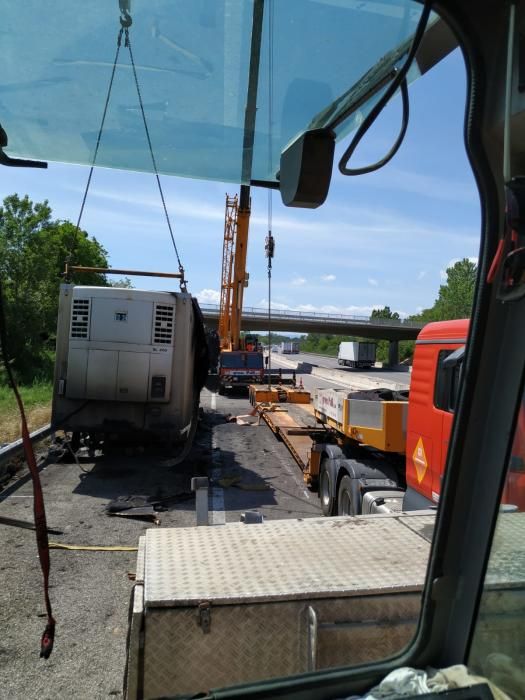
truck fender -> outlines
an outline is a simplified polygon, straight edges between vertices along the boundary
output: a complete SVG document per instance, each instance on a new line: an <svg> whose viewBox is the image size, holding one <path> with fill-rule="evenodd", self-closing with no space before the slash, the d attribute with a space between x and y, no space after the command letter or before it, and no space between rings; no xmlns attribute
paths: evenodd
<svg viewBox="0 0 525 700"><path fill-rule="evenodd" d="M322 457L327 457L330 459L335 459L344 458L344 454L340 447L336 445L330 444L319 444L319 449L322 453Z"/></svg>
<svg viewBox="0 0 525 700"><path fill-rule="evenodd" d="M370 465L356 460L346 458L341 463L341 467L345 469L349 476L353 479L359 479L366 485L367 480L391 480L397 486L397 475L395 469L387 464L383 464L379 467Z"/></svg>
<svg viewBox="0 0 525 700"><path fill-rule="evenodd" d="M339 467L337 479L337 485L345 474L349 476L351 480L351 500L353 508L353 515L359 515L362 511L362 495L368 491L385 488L392 489L398 487L398 481L396 471L388 465L381 465L381 469L358 461L353 459L345 459L338 462Z"/></svg>

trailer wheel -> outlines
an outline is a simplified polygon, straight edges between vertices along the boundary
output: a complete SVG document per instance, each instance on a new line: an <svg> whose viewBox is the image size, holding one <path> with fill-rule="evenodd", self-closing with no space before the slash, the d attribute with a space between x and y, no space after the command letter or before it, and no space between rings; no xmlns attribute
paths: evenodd
<svg viewBox="0 0 525 700"><path fill-rule="evenodd" d="M339 515L356 515L355 506L353 503L352 490L352 480L348 475L344 475L340 482L337 493L337 506Z"/></svg>
<svg viewBox="0 0 525 700"><path fill-rule="evenodd" d="M321 464L321 470L319 480L319 495L321 503L321 507L323 515L329 517L337 514L337 506L336 499L333 494L334 494L335 490L332 483L332 478L329 470Z"/></svg>

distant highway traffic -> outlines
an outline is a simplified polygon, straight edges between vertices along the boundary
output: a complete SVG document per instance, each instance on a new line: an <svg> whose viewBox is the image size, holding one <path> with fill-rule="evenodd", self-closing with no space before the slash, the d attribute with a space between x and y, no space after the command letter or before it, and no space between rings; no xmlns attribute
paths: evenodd
<svg viewBox="0 0 525 700"><path fill-rule="evenodd" d="M287 355L281 355L280 353L272 352L272 366L287 366L287 362L307 363L313 365L329 369L336 369L348 375L354 375L360 378L369 377L377 381L382 378L390 382L395 382L409 386L411 375L407 368L406 370L395 370L378 368L362 369L354 369L343 367L338 365L337 358L307 353L302 353ZM322 387L321 380L316 378L315 386Z"/></svg>

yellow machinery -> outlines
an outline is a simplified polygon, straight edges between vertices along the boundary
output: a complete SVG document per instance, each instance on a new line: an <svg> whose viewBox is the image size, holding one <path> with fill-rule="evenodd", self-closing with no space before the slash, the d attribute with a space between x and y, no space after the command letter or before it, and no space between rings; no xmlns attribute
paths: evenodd
<svg viewBox="0 0 525 700"><path fill-rule="evenodd" d="M241 339L241 324L244 288L248 286L248 275L246 267L250 210L250 187L241 185L240 198L226 195L220 307L219 324L220 351L219 364L219 391L237 386L246 386L254 382L261 382L264 374L262 353L256 336L247 335Z"/></svg>
<svg viewBox="0 0 525 700"><path fill-rule="evenodd" d="M243 298L244 289L248 284L248 275L246 271L246 264L250 209L250 200L249 187L241 186L240 202L236 194L234 197L226 196L221 291L220 305L219 332L221 350L241 350L241 340L240 336Z"/></svg>

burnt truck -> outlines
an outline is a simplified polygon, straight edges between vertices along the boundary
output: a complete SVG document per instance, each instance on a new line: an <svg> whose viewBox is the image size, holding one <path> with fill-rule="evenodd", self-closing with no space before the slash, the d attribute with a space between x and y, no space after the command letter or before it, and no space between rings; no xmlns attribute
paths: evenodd
<svg viewBox="0 0 525 700"><path fill-rule="evenodd" d="M200 393L208 368L207 348L200 310L196 301L188 293L62 284L60 289L51 423L53 428L73 432L75 437L83 433L102 436L135 432L160 435L174 445L188 440L196 423Z"/></svg>

